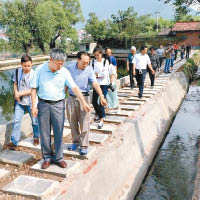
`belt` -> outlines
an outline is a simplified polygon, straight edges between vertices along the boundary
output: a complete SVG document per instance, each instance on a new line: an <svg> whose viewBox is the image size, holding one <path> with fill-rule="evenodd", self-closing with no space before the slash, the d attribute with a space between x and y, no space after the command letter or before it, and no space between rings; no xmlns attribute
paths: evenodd
<svg viewBox="0 0 200 200"><path fill-rule="evenodd" d="M82 95L85 96L89 96L89 92L82 92ZM74 95L70 94L71 97L77 97Z"/></svg>
<svg viewBox="0 0 200 200"><path fill-rule="evenodd" d="M65 99L57 100L59 101L46 100L39 98L39 102L40 101L50 104L55 104L60 102L64 100Z"/></svg>
<svg viewBox="0 0 200 200"><path fill-rule="evenodd" d="M139 72L139 74L143 74L142 73L147 71L147 69L137 69L135 70Z"/></svg>

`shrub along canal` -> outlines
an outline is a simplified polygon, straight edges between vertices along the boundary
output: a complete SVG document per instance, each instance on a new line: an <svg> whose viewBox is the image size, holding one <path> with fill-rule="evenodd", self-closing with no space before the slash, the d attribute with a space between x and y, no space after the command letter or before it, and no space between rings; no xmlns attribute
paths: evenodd
<svg viewBox="0 0 200 200"><path fill-rule="evenodd" d="M135 199L138 200L150 200L148 199L157 200L189 200L192 198L196 173L196 168L198 157L199 150L200 130L200 87L195 85L190 86L188 93L185 98L165 139L164 143L163 143L145 180L140 189L139 193Z"/></svg>

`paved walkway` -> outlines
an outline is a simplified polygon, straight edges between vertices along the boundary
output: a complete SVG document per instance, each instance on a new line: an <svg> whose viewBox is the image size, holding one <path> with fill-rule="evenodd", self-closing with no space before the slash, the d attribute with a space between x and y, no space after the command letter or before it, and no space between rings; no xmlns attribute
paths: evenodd
<svg viewBox="0 0 200 200"><path fill-rule="evenodd" d="M58 180L63 181L67 177L75 177L76 172L81 165L86 165L87 160L91 160L94 153L101 145L105 145L110 142L112 142L112 138L115 132L118 128L128 117L137 114L138 109L157 94L166 88L166 85L171 76L185 63L185 60L178 60L170 74L165 74L162 72L158 72L154 88L150 88L150 83L149 76L146 77L144 93L144 98L140 99L137 96L138 88L131 89L127 86L118 91L118 95L120 98L120 105L118 110L109 111L105 120L105 126L100 131L97 127L97 123L91 122L90 144L88 156L80 156L78 152L71 152L67 150L68 143L70 136L69 122L66 120L65 124L64 149L65 158L68 164L67 169L62 169L55 165L52 165L48 170L41 170L40 168L42 161L40 156L38 156L38 151L40 154L40 146L36 147L32 146L32 138L27 138L19 143L22 148L22 151L14 152L6 150L0 153L0 162L4 164L0 164L0 174L1 180L6 179L13 170L20 170L23 165L27 169L22 173L16 174L9 179L9 183L1 186L2 195L18 195L14 197L19 200L21 196L34 199L51 199L55 198L55 194L59 194L57 190L59 185ZM13 162L14 157L16 161Z"/></svg>

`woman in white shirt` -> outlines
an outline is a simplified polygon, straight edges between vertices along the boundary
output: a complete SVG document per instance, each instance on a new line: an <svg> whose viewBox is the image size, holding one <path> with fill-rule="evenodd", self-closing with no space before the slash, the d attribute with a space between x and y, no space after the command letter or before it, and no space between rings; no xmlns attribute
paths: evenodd
<svg viewBox="0 0 200 200"><path fill-rule="evenodd" d="M91 64L93 68L98 82L101 88L105 98L107 94L109 86L113 87L112 86L112 82L113 84L116 75L116 71L115 67L111 64L109 64L109 61L103 58L102 48L96 47L93 52L95 59L91 61ZM92 103L94 107L96 114L96 115L95 121L99 121L98 129L99 128L100 130L103 126L103 121L105 117L105 110L98 100L99 97L95 90L93 90L93 96Z"/></svg>

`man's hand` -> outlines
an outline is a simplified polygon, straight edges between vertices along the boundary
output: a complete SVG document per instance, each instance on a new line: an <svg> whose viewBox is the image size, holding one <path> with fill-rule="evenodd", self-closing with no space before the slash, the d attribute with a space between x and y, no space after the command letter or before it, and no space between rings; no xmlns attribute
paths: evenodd
<svg viewBox="0 0 200 200"><path fill-rule="evenodd" d="M129 67L127 65L127 72L129 72Z"/></svg>
<svg viewBox="0 0 200 200"><path fill-rule="evenodd" d="M105 96L101 96L100 98L100 102L102 106L107 106L108 105L106 99L103 97Z"/></svg>
<svg viewBox="0 0 200 200"><path fill-rule="evenodd" d="M150 72L153 74L155 74L155 71L153 70Z"/></svg>
<svg viewBox="0 0 200 200"><path fill-rule="evenodd" d="M133 74L135 77L136 73L136 70L133 70Z"/></svg>
<svg viewBox="0 0 200 200"><path fill-rule="evenodd" d="M16 91L15 92L15 98L18 102L18 98L19 100L21 96L20 92Z"/></svg>
<svg viewBox="0 0 200 200"><path fill-rule="evenodd" d="M89 112L93 111L92 110L89 104L85 103L84 102L83 107L84 111Z"/></svg>
<svg viewBox="0 0 200 200"><path fill-rule="evenodd" d="M32 113L33 117L37 117L38 113L38 109L35 107L32 108Z"/></svg>

